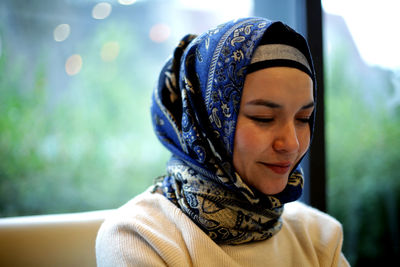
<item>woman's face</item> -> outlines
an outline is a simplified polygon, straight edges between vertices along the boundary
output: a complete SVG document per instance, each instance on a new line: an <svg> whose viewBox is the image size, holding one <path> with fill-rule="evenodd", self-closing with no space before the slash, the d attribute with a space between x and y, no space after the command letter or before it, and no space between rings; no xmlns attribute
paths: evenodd
<svg viewBox="0 0 400 267"><path fill-rule="evenodd" d="M311 78L306 74L298 69L286 67L274 67L259 70L247 75L243 90L234 139L233 162L235 169L247 185L251 186L268 195L276 194L282 191L286 186L289 174L308 149L310 142L310 133L309 120L314 109L313 86Z"/></svg>

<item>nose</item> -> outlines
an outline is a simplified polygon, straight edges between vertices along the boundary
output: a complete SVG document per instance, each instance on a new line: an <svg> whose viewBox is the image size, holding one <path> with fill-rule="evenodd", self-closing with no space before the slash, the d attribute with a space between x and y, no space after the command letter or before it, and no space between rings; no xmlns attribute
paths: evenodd
<svg viewBox="0 0 400 267"><path fill-rule="evenodd" d="M296 153L299 149L299 141L296 129L294 123L287 123L281 127L277 130L277 134L275 139L273 145L274 150L281 153Z"/></svg>

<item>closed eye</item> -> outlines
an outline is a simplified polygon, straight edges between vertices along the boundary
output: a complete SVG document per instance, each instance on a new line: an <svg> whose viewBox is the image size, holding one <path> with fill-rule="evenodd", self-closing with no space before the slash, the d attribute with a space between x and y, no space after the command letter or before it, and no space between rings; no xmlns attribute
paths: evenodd
<svg viewBox="0 0 400 267"><path fill-rule="evenodd" d="M273 118L257 117L248 116L249 119L252 120L256 122L265 123L269 123L273 121L274 120Z"/></svg>
<svg viewBox="0 0 400 267"><path fill-rule="evenodd" d="M312 118L308 117L306 118L298 118L297 120L303 123L310 123L311 119Z"/></svg>

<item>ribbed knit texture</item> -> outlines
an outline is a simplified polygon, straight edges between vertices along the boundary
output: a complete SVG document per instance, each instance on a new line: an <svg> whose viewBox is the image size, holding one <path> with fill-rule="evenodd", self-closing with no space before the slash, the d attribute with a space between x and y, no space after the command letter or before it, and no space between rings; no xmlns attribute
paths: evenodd
<svg viewBox="0 0 400 267"><path fill-rule="evenodd" d="M218 245L213 241L179 209L162 195L147 191L126 204L105 221L99 232L96 245L97 262L99 266L171 266L176 267L199 266L216 267L231 266L244 266L248 267L255 266L349 266L341 252L342 240L342 229L339 222L327 215L298 202L286 204L283 216L283 228L277 235L268 240L240 245Z"/></svg>

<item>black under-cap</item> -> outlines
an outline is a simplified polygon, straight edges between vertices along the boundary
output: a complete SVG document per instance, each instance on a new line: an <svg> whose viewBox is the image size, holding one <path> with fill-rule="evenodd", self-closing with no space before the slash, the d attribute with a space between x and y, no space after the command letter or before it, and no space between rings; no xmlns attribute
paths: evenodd
<svg viewBox="0 0 400 267"><path fill-rule="evenodd" d="M308 74L314 82L314 72L311 57L307 43L303 36L296 32L291 28L281 22L274 22L266 30L252 57L251 62L247 69L247 74L264 68L284 66L296 68Z"/></svg>

